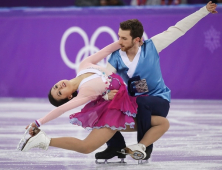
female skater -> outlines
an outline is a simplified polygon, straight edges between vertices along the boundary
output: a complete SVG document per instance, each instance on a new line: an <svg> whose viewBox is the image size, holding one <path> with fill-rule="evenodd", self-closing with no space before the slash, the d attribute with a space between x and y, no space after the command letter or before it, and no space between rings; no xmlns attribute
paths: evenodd
<svg viewBox="0 0 222 170"><path fill-rule="evenodd" d="M136 116L137 110L136 97L132 97L128 95L125 85L121 77L97 65L96 64L101 60L114 51L120 48L119 42L115 42L107 46L98 52L83 60L80 65L77 76L73 79L69 80L61 80L52 87L49 94L49 99L52 104L59 107L56 108L43 117L32 123L32 127L36 128L58 117L65 112L75 108L81 105L86 104L81 112L70 115L70 122L73 124L79 125L87 129L92 129L91 133L83 140L71 137L49 138L42 130L36 135L29 139L29 140L21 151L27 151L34 147L38 147L47 150L49 145L51 146L75 151L87 154L92 152L104 144L118 131L136 131L136 123L134 119ZM145 149L148 146L161 137L169 128L169 123L167 119L159 116L152 116L151 122L152 128L148 131L146 133L141 141L137 144L126 147L123 151L127 154L129 154L135 159L142 159L146 157ZM102 98L108 91L114 89L119 90L112 101L106 100ZM139 43L140 38L134 39L135 43ZM33 130L29 130L30 135L33 135Z"/></svg>

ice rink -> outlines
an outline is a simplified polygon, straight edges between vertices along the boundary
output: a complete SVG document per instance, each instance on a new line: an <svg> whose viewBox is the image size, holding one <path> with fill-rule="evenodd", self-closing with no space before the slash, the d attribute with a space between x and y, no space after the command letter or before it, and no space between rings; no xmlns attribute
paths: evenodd
<svg viewBox="0 0 222 170"><path fill-rule="evenodd" d="M54 148L50 148L47 152L36 149L26 153L15 150L17 145L24 132L24 128L34 120L40 118L53 108L46 99L6 99L2 98L0 101L0 133L1 137L0 144L0 169L5 170L86 170L90 169L93 170L112 169L119 170L132 170L130 169L140 170L144 169L149 170L220 170L222 169L222 101L210 100L172 100L170 111L168 116L171 126L168 132L158 141L154 145L154 149L149 164L138 165L136 160L133 160L129 155L125 160L127 164L115 164L99 165L95 164L95 160L94 156L96 152L104 150L106 145L87 155L71 151ZM69 114L76 111L71 111L52 121L41 127L50 137L74 136L83 140L89 132L80 127L71 125L68 118ZM136 143L136 133L127 133L123 133L128 145ZM114 159L111 161L116 161L119 159Z"/></svg>

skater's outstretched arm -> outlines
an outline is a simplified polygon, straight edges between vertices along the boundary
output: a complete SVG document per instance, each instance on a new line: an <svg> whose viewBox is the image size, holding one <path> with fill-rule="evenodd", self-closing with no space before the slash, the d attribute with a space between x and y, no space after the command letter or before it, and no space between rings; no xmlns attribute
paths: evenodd
<svg viewBox="0 0 222 170"><path fill-rule="evenodd" d="M72 99L68 102L56 108L47 114L43 117L39 119L38 120L38 121L40 124L41 125L46 123L60 116L64 113L70 110L77 108L77 107L82 105L90 101L91 101L90 95L88 95L87 91L86 92L85 91L83 95L83 92L79 92L77 96ZM84 89L86 90L88 90L89 89Z"/></svg>
<svg viewBox="0 0 222 170"><path fill-rule="evenodd" d="M199 21L203 18L210 13L214 13L213 14L217 13L216 8L217 5L213 3L210 0L207 5L203 7L199 10L183 19L181 21L177 22L175 26L172 26L170 27L165 31L159 34L154 36L151 38L156 48L158 53L168 46L176 40L183 35L190 29Z"/></svg>
<svg viewBox="0 0 222 170"><path fill-rule="evenodd" d="M76 108L77 107L87 103L88 102L95 99L98 95L96 91L92 88L89 87L91 86L88 86L80 88L78 95L72 99L68 102L56 108L47 114L43 117L37 120L37 123L39 126L44 124L60 116L64 113L68 111ZM32 127L37 127L35 121L33 124L32 122ZM29 131L30 135L32 135L32 130ZM27 125L26 130L28 127Z"/></svg>
<svg viewBox="0 0 222 170"><path fill-rule="evenodd" d="M113 52L119 49L120 47L119 43L117 42L119 41L115 42L105 47L99 51L92 55L84 59L80 64L79 68L82 69L80 68L84 66L84 65L89 63L96 64L103 59Z"/></svg>
<svg viewBox="0 0 222 170"><path fill-rule="evenodd" d="M62 105L50 112L45 116L37 121L39 124L43 124L54 119L58 117L67 111L68 111L86 103L94 99L92 98L99 95L92 87L88 86L80 89L79 94L74 98L68 102ZM83 60L80 65L80 68L86 64L90 63L95 64L96 64L101 60L114 51L120 48L120 46L118 42L114 42L96 53Z"/></svg>

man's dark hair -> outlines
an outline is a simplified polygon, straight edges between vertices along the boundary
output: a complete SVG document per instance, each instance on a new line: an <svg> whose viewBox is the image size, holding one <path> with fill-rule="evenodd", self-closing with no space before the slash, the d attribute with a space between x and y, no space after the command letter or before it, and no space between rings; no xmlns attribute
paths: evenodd
<svg viewBox="0 0 222 170"><path fill-rule="evenodd" d="M130 34L132 37L132 39L138 38L136 37L142 38L143 33L144 31L143 26L139 20L135 19L131 19L131 20L124 21L120 23L120 28L123 30L130 30Z"/></svg>
<svg viewBox="0 0 222 170"><path fill-rule="evenodd" d="M48 96L48 98L51 104L57 107L64 104L65 103L69 101L69 99L68 98L59 100L55 100L52 95L51 92L52 89L50 89ZM78 92L76 91L72 94L73 98L77 96Z"/></svg>

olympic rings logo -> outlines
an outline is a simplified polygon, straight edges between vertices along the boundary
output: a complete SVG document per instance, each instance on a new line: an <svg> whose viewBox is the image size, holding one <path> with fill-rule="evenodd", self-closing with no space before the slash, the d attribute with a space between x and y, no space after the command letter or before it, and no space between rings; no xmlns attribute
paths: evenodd
<svg viewBox="0 0 222 170"><path fill-rule="evenodd" d="M99 51L99 48L95 46L95 43L99 35L104 32L108 33L112 38L114 42L118 40L118 38L116 34L110 27L104 26L99 27L93 34L90 40L89 39L85 31L79 27L73 26L75 27L71 27L66 30L63 35L60 44L60 53L62 58L64 62L68 67L77 71L79 65L81 61L81 59L83 59ZM85 46L81 48L77 54L75 61L75 63L69 60L68 56L66 55L65 46L67 38L73 33L77 33L83 38ZM143 38L145 40L149 39L148 38L146 33L144 31ZM103 66L106 66L107 63L103 61L102 60L99 64Z"/></svg>

